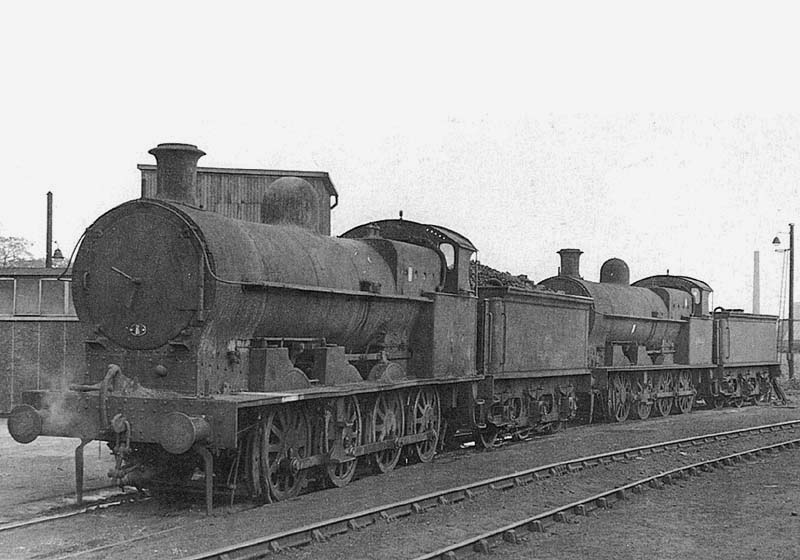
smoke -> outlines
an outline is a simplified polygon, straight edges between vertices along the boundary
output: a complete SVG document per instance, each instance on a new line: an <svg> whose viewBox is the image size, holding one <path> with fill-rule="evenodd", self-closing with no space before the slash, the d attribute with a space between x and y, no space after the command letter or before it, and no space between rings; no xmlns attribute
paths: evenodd
<svg viewBox="0 0 800 560"><path fill-rule="evenodd" d="M76 372L70 368L65 368L62 373L55 373L48 375L46 375L44 384L46 389L53 391L64 392L69 390L69 385L74 383L78 376Z"/></svg>
<svg viewBox="0 0 800 560"><path fill-rule="evenodd" d="M77 434L78 429L81 424L81 418L75 407L69 404L65 387L63 391L55 391L46 393L42 402L43 422L43 428L46 433L54 435L68 435Z"/></svg>
<svg viewBox="0 0 800 560"><path fill-rule="evenodd" d="M81 423L81 415L76 407L77 401L74 394L68 398L69 385L74 383L76 379L82 379L84 374L65 364L63 368L59 368L53 371L43 369L41 383L43 389L47 390L42 401L43 423L43 429L48 433L63 435L75 433Z"/></svg>

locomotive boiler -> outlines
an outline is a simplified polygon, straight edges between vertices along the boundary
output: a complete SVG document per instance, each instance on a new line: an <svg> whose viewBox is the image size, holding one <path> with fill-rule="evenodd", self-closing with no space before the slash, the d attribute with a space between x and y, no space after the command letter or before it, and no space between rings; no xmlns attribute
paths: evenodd
<svg viewBox="0 0 800 560"><path fill-rule="evenodd" d="M590 367L629 364L640 365L658 363L672 363L675 342L684 318L690 316L689 297L675 289L660 287L655 290L631 286L629 268L623 260L615 258L607 261L601 266L599 282L587 281L580 276L579 261L581 251L577 249L563 249L558 252L561 257L561 266L558 275L541 281L540 286L555 291L592 298L593 304L589 327Z"/></svg>
<svg viewBox="0 0 800 560"><path fill-rule="evenodd" d="M91 352L89 374L92 383L102 379L111 348L141 351L125 355L140 364L146 354L152 366L137 374L139 382L154 389L171 389L181 392L220 393L229 390L282 390L308 387L312 381L361 380L358 370L344 361L342 353L324 349L336 346L346 353L387 353L405 369L406 356L398 354L409 345L409 333L426 300L420 294L441 290L445 271L440 255L429 248L374 236L363 240L330 238L313 232L317 212L315 195L305 180L289 178L276 180L265 195L270 212L263 223L242 222L196 208L190 191L193 181L171 171L174 158L195 158L203 153L188 146L164 145L151 151L159 160L162 198L180 201L180 205L145 199L128 202L99 218L87 231L74 264L74 301L80 317L95 326L97 357ZM258 349L253 340L268 348L272 342L281 343L281 350L272 352L262 376L241 359L245 343L250 351ZM308 370L309 380L289 360L317 350L326 353L327 367Z"/></svg>
<svg viewBox="0 0 800 560"><path fill-rule="evenodd" d="M188 476L195 463L195 452L204 458L209 504L212 480L243 470L252 494L281 500L300 491L309 470L322 467L332 485L346 484L355 472L355 459L368 454L381 472L395 467L405 445L425 461L435 454L441 411L437 379L475 377L475 298L469 287L469 258L475 250L469 240L445 228L393 219L354 229L341 239L318 234L319 213L328 211L305 180L291 176L273 181L264 193L260 223L234 219L200 208L196 196L196 162L203 152L190 144L162 144L150 151L157 159L158 189L155 197L129 201L104 214L86 230L73 267L73 298L80 319L92 326L93 334L86 342L87 372L68 392L30 391L10 416L9 431L21 443L45 435L107 440L118 460L113 476L122 484L149 485L163 477ZM448 402L456 403L458 388L452 383Z"/></svg>

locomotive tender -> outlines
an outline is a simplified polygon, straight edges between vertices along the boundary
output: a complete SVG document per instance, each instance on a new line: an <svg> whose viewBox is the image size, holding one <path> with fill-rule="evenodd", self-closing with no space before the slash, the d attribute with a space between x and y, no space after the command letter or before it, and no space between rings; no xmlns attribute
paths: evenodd
<svg viewBox="0 0 800 560"><path fill-rule="evenodd" d="M68 391L28 391L9 417L8 428L15 440L26 444L40 435L80 438L76 454L76 485L81 500L83 446L95 439L107 441L117 461L110 475L120 484L147 487L189 479L202 464L209 512L215 486L270 502L299 494L310 476L341 487L353 478L359 458L381 473L394 469L402 456L430 462L439 448L469 433L485 448L507 435L523 438L535 432L557 429L581 410L591 419L602 409L611 420L624 421L632 408L644 419L654 406L662 414L689 412L698 394L712 405L738 404L766 393L778 367L774 331L777 318L718 309L709 314L710 288L701 281L681 276L654 276L630 285L627 264L615 258L604 264L599 284L580 278L577 249L563 249L560 275L544 280L535 291L499 285L473 287L472 258L477 250L466 237L443 227L399 219L368 223L335 238L322 234L329 219L329 203L299 176L277 179L264 190L259 222L234 219L201 208L196 193L197 160L205 153L189 144L162 144L150 151L158 161L156 197L128 201L103 215L86 230L73 266L73 297L79 317L94 329L86 343L87 371Z"/></svg>

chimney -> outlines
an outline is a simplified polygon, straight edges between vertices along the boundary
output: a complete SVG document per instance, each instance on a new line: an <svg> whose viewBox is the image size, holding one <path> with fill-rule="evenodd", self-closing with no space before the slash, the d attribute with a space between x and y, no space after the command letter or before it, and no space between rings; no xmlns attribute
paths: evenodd
<svg viewBox="0 0 800 560"><path fill-rule="evenodd" d="M754 251L754 260L753 283L753 296L752 313L756 314L760 314L760 251Z"/></svg>
<svg viewBox="0 0 800 560"><path fill-rule="evenodd" d="M53 195L51 191L48 191L46 196L47 202L46 227L45 268L52 268L53 264L52 259L52 240L53 218Z"/></svg>
<svg viewBox="0 0 800 560"><path fill-rule="evenodd" d="M156 158L157 164L157 183L156 198L174 201L197 207L196 176L197 162L205 153L194 145L177 143L162 143L148 152Z"/></svg>
<svg viewBox="0 0 800 560"><path fill-rule="evenodd" d="M577 278L581 278L580 273L580 256L583 252L579 249L570 249L561 249L558 253L561 258L561 264L559 272L559 276L564 276Z"/></svg>

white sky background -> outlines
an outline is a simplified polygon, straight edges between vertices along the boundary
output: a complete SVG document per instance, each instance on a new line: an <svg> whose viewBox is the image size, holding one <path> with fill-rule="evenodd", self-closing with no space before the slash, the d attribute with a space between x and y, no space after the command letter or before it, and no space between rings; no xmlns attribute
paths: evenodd
<svg viewBox="0 0 800 560"><path fill-rule="evenodd" d="M0 163L3 183L0 207L0 234L32 239L37 255L44 252L46 190L55 195L55 239L67 255L85 227L110 207L140 195L138 163L155 163L146 151L161 142L189 142L206 151L201 166L328 170L341 196L333 217L334 234L374 219L395 218L401 208L408 219L441 224L466 234L480 250L479 260L494 267L540 280L556 273L560 247L581 247L583 276L596 281L602 261L615 256L628 261L633 279L667 271L703 278L715 289L715 304L750 309L754 250L761 250L762 312L777 312L781 257L772 251L771 238L798 217L800 166L800 36L791 3L678 2L662 3L630 2L486 3L455 2L355 3L267 3L137 2L126 5L108 2L6 3L0 9Z"/></svg>

